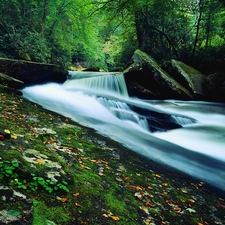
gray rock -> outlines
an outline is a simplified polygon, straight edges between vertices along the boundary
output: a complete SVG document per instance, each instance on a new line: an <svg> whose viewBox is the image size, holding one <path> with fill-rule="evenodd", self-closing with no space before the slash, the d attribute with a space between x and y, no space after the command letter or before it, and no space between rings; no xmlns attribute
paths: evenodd
<svg viewBox="0 0 225 225"><path fill-rule="evenodd" d="M9 188L4 186L0 186L0 194L1 206L6 206L6 208L2 210L0 210L0 224L3 225L10 224L27 225L32 224L33 218L33 204L32 200L28 198L24 195ZM20 202L20 208L19 210L15 210L17 207L17 203ZM15 206L12 205L15 204Z"/></svg>
<svg viewBox="0 0 225 225"><path fill-rule="evenodd" d="M133 62L136 64L131 66L128 70L125 70L125 78L127 83L132 82L136 82L136 83L149 91L154 99L162 99L171 98L187 100L189 99L193 99L193 96L191 92L178 83L175 79L165 72L153 58L144 52L140 51L141 50L136 50L133 56ZM128 89L129 91L129 86Z"/></svg>
<svg viewBox="0 0 225 225"><path fill-rule="evenodd" d="M176 60L172 59L174 60L171 60L171 64L175 72L175 74L173 74L173 77L177 78L177 82L178 81L184 86L192 92L193 94L201 96L205 96L205 93L202 86L205 81L206 78L202 73L195 69L187 65L180 61Z"/></svg>

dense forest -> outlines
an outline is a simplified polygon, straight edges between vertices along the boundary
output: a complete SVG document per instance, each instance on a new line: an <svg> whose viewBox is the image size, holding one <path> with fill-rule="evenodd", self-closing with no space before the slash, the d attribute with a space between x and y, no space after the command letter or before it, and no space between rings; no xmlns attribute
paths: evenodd
<svg viewBox="0 0 225 225"><path fill-rule="evenodd" d="M123 67L128 63L135 49L140 48L160 62L174 58L180 60L201 70L206 73L215 70L224 65L225 55L225 0L219 0L96 0L0 0L0 57L20 59L59 64L65 66L99 67L104 70L111 70Z"/></svg>

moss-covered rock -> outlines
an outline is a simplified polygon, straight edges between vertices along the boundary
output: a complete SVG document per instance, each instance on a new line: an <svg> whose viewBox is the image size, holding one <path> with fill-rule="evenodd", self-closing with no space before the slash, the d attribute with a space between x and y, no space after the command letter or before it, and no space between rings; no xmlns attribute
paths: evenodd
<svg viewBox="0 0 225 225"><path fill-rule="evenodd" d="M15 89L21 89L25 87L25 86L24 82L23 82L19 80L4 74L0 73L0 83L8 87Z"/></svg>
<svg viewBox="0 0 225 225"><path fill-rule="evenodd" d="M162 69L156 61L150 56L144 52L140 50L136 50L133 56L133 61L136 66L130 66L131 69L125 71L125 77L127 82L132 81L137 83L149 91L153 95L155 99L175 98L176 99L193 99L192 93L181 85Z"/></svg>
<svg viewBox="0 0 225 225"><path fill-rule="evenodd" d="M202 73L190 66L189 66L182 62L177 60L172 59L171 61L171 65L174 70L173 71L173 77L181 84L193 93L196 97L197 98L201 96L205 96L205 93L202 87L202 85L205 81L206 78L205 77Z"/></svg>

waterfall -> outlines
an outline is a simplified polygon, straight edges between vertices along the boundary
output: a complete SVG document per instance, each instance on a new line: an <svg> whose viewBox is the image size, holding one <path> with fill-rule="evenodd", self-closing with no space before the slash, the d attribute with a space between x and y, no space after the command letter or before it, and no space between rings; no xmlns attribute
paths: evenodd
<svg viewBox="0 0 225 225"><path fill-rule="evenodd" d="M225 104L205 102L194 102L169 100L159 101L143 101L139 99L129 98L124 79L123 74L117 73L70 72L68 80L62 85L52 83L27 87L22 91L25 98L41 105L45 108L63 115L83 125L96 129L97 131L114 139L133 150L144 156L160 163L169 165L188 174L225 190L225 116Z"/></svg>
<svg viewBox="0 0 225 225"><path fill-rule="evenodd" d="M104 92L105 94L109 93L107 94L118 96L128 97L128 94L126 84L122 73L102 73L100 74L96 72L72 72L72 70L69 74L70 79L64 83L64 87L67 88L79 90L88 90L94 92L96 94Z"/></svg>

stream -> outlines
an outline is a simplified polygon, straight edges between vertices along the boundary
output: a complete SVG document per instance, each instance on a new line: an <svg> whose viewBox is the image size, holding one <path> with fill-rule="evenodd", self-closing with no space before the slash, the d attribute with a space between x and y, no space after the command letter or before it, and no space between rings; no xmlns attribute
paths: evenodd
<svg viewBox="0 0 225 225"><path fill-rule="evenodd" d="M81 124L95 129L100 133L113 139L121 143L130 149L140 154L157 162L171 166L201 180L219 188L225 191L225 104L208 102L171 100L143 100L129 97L124 79L123 74L119 73L81 72L74 71L69 73L69 76L66 82L62 84L51 83L27 87L22 90L24 98L36 103L49 110L56 112L73 120Z"/></svg>

